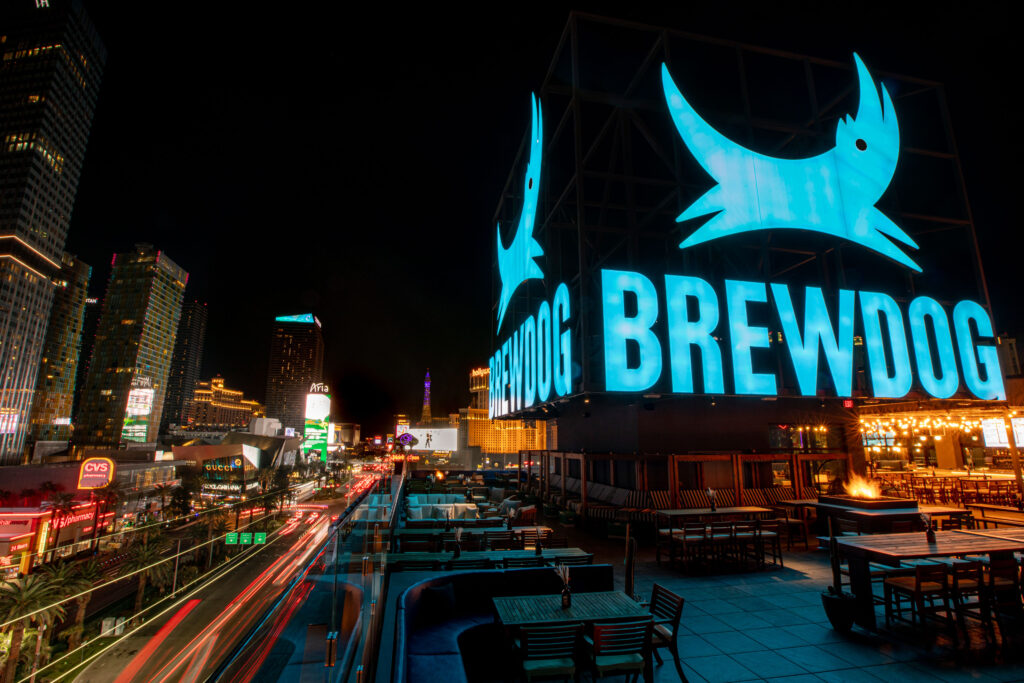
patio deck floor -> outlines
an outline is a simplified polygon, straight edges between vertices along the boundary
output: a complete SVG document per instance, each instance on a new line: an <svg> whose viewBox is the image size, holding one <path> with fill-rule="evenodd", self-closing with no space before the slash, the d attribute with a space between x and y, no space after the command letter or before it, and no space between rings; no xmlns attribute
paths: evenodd
<svg viewBox="0 0 1024 683"><path fill-rule="evenodd" d="M743 681L827 682L920 681L973 682L1024 681L1024 626L1009 634L1007 647L1002 648L999 635L993 644L979 627L971 627L968 646L961 635L958 649L940 625L932 625L928 631L901 625L871 633L857 627L846 636L833 630L823 611L819 595L833 580L826 553L820 550L784 552L785 568L711 575L687 574L666 564L658 566L651 543L642 544L635 567L635 591L647 599L655 582L663 585L686 598L679 641L686 674L691 683L737 683ZM616 588L624 588L625 541L549 522L555 534L567 536L571 544L595 553L594 561L614 564ZM657 683L679 681L668 651L660 651L666 663L655 667ZM883 609L878 606L879 624L884 625Z"/></svg>

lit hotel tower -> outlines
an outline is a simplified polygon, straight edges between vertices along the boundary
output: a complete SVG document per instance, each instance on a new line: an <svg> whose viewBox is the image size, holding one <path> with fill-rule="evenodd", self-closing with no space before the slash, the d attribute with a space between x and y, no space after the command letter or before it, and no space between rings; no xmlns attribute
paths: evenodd
<svg viewBox="0 0 1024 683"><path fill-rule="evenodd" d="M325 351L324 340L319 319L311 313L275 317L272 329L266 391L266 417L279 419L283 427L296 429L300 433L305 423L305 403L312 383L322 382Z"/></svg>
<svg viewBox="0 0 1024 683"><path fill-rule="evenodd" d="M59 280L64 247L106 56L105 49L79 1L4 0L0 5L0 223L0 464L13 464L21 461L55 287L53 282Z"/></svg>
<svg viewBox="0 0 1024 683"><path fill-rule="evenodd" d="M137 244L133 251L116 254L101 311L100 318L72 440L75 445L114 449L124 442L156 443L175 341L180 319L182 302L188 274L162 252L147 244Z"/></svg>
<svg viewBox="0 0 1024 683"><path fill-rule="evenodd" d="M424 395L421 419L421 423L428 424L432 421L430 401L430 379L429 370L428 368L424 381Z"/></svg>

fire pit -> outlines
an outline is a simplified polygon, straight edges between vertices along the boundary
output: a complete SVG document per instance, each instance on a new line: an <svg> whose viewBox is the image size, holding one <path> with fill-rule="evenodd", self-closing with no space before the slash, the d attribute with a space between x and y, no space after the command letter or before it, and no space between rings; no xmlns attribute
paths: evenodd
<svg viewBox="0 0 1024 683"><path fill-rule="evenodd" d="M849 495L820 495L819 503L857 509L872 510L903 509L916 510L918 506L917 500L903 498L882 496L867 498Z"/></svg>

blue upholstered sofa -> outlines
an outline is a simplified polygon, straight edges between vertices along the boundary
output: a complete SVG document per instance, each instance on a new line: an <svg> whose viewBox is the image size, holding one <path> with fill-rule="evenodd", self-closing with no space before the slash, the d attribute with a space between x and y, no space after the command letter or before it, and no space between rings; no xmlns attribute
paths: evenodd
<svg viewBox="0 0 1024 683"><path fill-rule="evenodd" d="M561 583L552 568L525 568L517 569L455 572L437 575L413 585L401 593L397 603L392 683L461 683L467 681L459 646L459 637L469 629L496 621L492 597L538 594L552 594L561 592ZM614 590L612 565L571 566L571 589L576 593Z"/></svg>

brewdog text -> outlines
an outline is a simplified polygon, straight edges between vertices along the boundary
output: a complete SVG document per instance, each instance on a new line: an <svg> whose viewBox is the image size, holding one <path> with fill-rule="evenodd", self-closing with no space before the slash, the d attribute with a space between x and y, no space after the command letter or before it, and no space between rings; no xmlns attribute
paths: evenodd
<svg viewBox="0 0 1024 683"><path fill-rule="evenodd" d="M871 396L895 399L906 395L917 384L934 398L951 398L962 385L978 399L1006 399L990 318L983 307L970 299L957 302L949 312L935 299L919 295L904 310L891 296L879 292L839 290L830 307L821 288L808 286L800 293L804 305L796 307L789 285L725 279L723 299L708 281L695 276L665 275L661 289L641 273L603 269L601 277L605 390L611 392L638 392L653 388L668 372L668 391L681 394L698 393L773 396L779 393L779 381L774 373L754 371L756 353L770 345L770 328L750 323L751 315L774 322L789 357L800 396L831 395L848 398L853 392L855 339L864 341ZM819 382L819 360L822 350L831 381ZM666 316L664 327L655 326L660 316ZM666 346L668 367L663 367ZM661 338L655 329L666 329Z"/></svg>
<svg viewBox="0 0 1024 683"><path fill-rule="evenodd" d="M527 408L571 393L572 336L567 324L572 314L568 287L563 283L556 288L552 302L542 301L535 316L528 316L491 358L489 362L490 377L489 416L496 417Z"/></svg>

